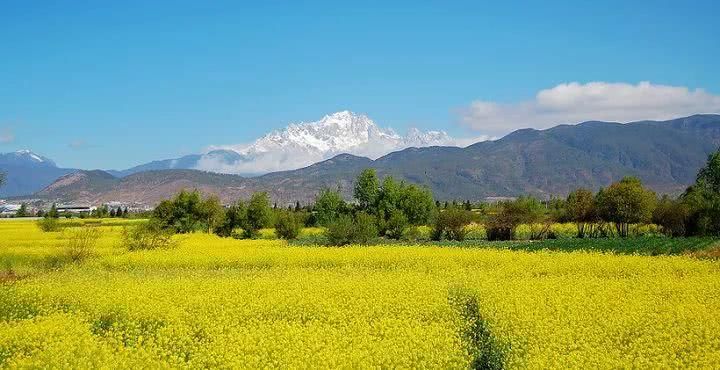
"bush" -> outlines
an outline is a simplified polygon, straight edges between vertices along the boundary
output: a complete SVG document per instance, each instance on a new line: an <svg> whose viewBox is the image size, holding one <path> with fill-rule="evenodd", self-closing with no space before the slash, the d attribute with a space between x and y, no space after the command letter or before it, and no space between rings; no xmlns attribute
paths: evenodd
<svg viewBox="0 0 720 370"><path fill-rule="evenodd" d="M37 224L40 229L45 232L52 232L59 231L61 227L60 222L55 218L47 217L37 221Z"/></svg>
<svg viewBox="0 0 720 370"><path fill-rule="evenodd" d="M276 222L275 229L277 236L283 239L290 240L296 239L300 233L302 226L301 220L294 214L290 212L283 212L278 215Z"/></svg>
<svg viewBox="0 0 720 370"><path fill-rule="evenodd" d="M406 228L402 236L402 240L410 242L416 242L422 239L422 233L418 226L412 226L407 228Z"/></svg>
<svg viewBox="0 0 720 370"><path fill-rule="evenodd" d="M92 251L100 237L100 233L98 229L89 227L84 227L70 231L65 254L70 262L81 262L83 261L92 255Z"/></svg>
<svg viewBox="0 0 720 370"><path fill-rule="evenodd" d="M351 244L367 244L372 240L377 237L378 233L373 217L363 212L358 212L354 219L348 215L341 215L332 223L327 227L326 236L329 244L339 246Z"/></svg>
<svg viewBox="0 0 720 370"><path fill-rule="evenodd" d="M340 215L331 223L327 226L326 235L329 244L338 246L350 244L352 243L353 235L353 219L348 215Z"/></svg>
<svg viewBox="0 0 720 370"><path fill-rule="evenodd" d="M673 237L684 236L686 233L686 224L689 218L690 212L689 208L685 203L680 200L674 200L665 195L658 203L653 213L652 219L654 223L660 225L664 234Z"/></svg>
<svg viewBox="0 0 720 370"><path fill-rule="evenodd" d="M142 250L150 250L162 248L169 248L175 245L172 238L173 234L174 234L171 229L164 229L156 222L150 221L152 222L143 223L133 227L124 227L122 236L124 245L131 251Z"/></svg>
<svg viewBox="0 0 720 370"><path fill-rule="evenodd" d="M444 237L450 240L463 241L467 234L466 226L470 224L472 217L471 212L458 208L451 208L438 214L432 233L432 240L442 240Z"/></svg>
<svg viewBox="0 0 720 370"><path fill-rule="evenodd" d="M386 234L389 238L398 240L402 238L404 232L408 225L408 219L402 211L396 210L392 210L390 217L385 224Z"/></svg>

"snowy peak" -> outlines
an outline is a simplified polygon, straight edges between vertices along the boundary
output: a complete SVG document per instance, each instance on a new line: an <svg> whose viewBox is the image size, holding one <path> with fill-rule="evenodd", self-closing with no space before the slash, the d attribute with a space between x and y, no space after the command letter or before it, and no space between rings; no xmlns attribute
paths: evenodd
<svg viewBox="0 0 720 370"><path fill-rule="evenodd" d="M292 123L282 129L275 130L250 143L230 145L210 146L204 154L196 154L174 159L153 162L122 171L113 171L115 175L122 176L142 171L164 169L194 169L220 173L255 175L271 172L298 169L335 157L341 154L347 154L375 159L392 152L411 147L418 147L456 145L457 141L441 131L422 131L416 128L409 129L406 135L402 135L390 128L381 127L367 116L345 110L323 116L319 121Z"/></svg>
<svg viewBox="0 0 720 370"><path fill-rule="evenodd" d="M56 167L55 163L50 159L37 154L30 150L19 150L15 152L10 153L0 154L0 164L18 165L35 166L47 166Z"/></svg>
<svg viewBox="0 0 720 370"><path fill-rule="evenodd" d="M274 131L247 145L234 145L214 147L212 151L204 155L196 168L209 171L248 174L257 174L275 171L297 169L345 153L375 159L390 152L410 147L418 147L440 145L453 145L453 140L445 132L437 131L424 132L412 127L405 136L396 133L393 129L381 127L366 115L358 114L346 110L326 115L317 121L293 123L283 129ZM218 149L231 150L238 153L241 159L234 161L221 160L218 156L209 156Z"/></svg>
<svg viewBox="0 0 720 370"><path fill-rule="evenodd" d="M239 153L250 155L268 152L279 149L292 147L303 148L315 152L327 153L328 158L336 154L347 152L351 154L373 157L378 157L390 151L410 146L421 146L449 144L452 140L446 133L437 131L423 132L415 128L410 129L407 136L398 135L392 128L381 128L371 119L364 115L359 115L349 111L341 111L336 113L330 114L315 122L306 122L290 124L287 128L275 131L259 139L252 144L244 148L235 148ZM376 151L370 147L379 145Z"/></svg>

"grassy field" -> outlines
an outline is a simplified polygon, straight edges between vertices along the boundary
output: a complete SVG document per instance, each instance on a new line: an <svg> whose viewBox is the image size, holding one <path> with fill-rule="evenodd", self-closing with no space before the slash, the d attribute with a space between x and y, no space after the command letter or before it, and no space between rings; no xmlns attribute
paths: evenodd
<svg viewBox="0 0 720 370"><path fill-rule="evenodd" d="M59 265L47 262L64 253L73 228L44 234L31 222L0 222L0 367L40 367L81 368L111 366L120 368L155 367L198 368L202 367L365 368L375 367L452 368L484 367L489 368L716 368L720 365L720 263L711 259L698 259L686 255L666 256L622 255L574 250L588 248L557 248L568 252L512 247L529 243L488 244L489 248L460 248L395 245L339 248L296 246L273 240L240 241L199 234L179 237L176 249L129 252L121 244L122 221L95 225L103 234L91 257L82 262ZM698 250L707 245L696 240Z"/></svg>

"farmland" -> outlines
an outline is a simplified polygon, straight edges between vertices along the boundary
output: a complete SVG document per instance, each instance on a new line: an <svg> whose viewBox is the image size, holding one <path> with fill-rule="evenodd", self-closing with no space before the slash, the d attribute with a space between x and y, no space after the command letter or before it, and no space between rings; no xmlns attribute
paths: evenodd
<svg viewBox="0 0 720 370"><path fill-rule="evenodd" d="M149 367L286 367L400 367L465 368L475 366L515 368L582 367L720 367L720 265L716 260L696 258L682 254L673 256L624 255L576 250L568 252L498 248L498 244L476 245L471 248L425 245L384 245L335 248L287 244L278 240L238 240L206 234L177 235L174 248L129 252L121 242L122 220L93 225L101 234L89 257L80 262L57 263L72 236L73 226L57 232L41 232L33 222L0 222L0 266L3 270L0 291L0 367L100 367L111 363L122 368Z"/></svg>

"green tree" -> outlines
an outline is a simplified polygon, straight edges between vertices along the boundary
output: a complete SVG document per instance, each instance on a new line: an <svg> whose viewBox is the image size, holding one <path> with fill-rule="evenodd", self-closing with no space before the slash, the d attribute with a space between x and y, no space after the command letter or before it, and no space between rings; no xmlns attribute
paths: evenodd
<svg viewBox="0 0 720 370"><path fill-rule="evenodd" d="M408 219L402 211L398 210L393 210L386 224L386 234L389 238L396 239L401 239L403 235L405 230L409 225Z"/></svg>
<svg viewBox="0 0 720 370"><path fill-rule="evenodd" d="M516 227L522 223L522 217L516 212L514 212L511 203L513 202L503 202L497 204L493 207L495 211L491 213L485 223L487 239L491 241L498 240L510 240L514 239Z"/></svg>
<svg viewBox="0 0 720 370"><path fill-rule="evenodd" d="M431 220L436 210L432 193L428 188L416 186L417 185L403 183L400 190L400 198L398 208L404 213L407 218L409 223L413 225L421 225L428 224Z"/></svg>
<svg viewBox="0 0 720 370"><path fill-rule="evenodd" d="M203 229L207 220L208 216L204 207L204 202L199 192L196 190L190 192L182 190L171 200L162 201L153 211L152 218L158 221L161 228L168 228L178 233L187 233Z"/></svg>
<svg viewBox="0 0 720 370"><path fill-rule="evenodd" d="M720 236L720 150L709 156L706 165L698 173L695 184L688 188L682 196L683 203L686 204L689 210L689 215L687 225L687 232L692 234Z"/></svg>
<svg viewBox="0 0 720 370"><path fill-rule="evenodd" d="M565 207L567 219L577 224L577 238L583 238L592 233L593 226L598 220L597 208L595 202L595 197L592 191L582 188L573 191L567 196Z"/></svg>
<svg viewBox="0 0 720 370"><path fill-rule="evenodd" d="M295 207L294 210L295 212L299 212L303 209L302 208L299 201L296 201Z"/></svg>
<svg viewBox="0 0 720 370"><path fill-rule="evenodd" d="M526 196L524 197L520 197L512 203L510 209L519 214L521 223L527 224L530 230L530 239L533 240L543 239L547 236L553 221L546 212L546 209L542 203L537 198Z"/></svg>
<svg viewBox="0 0 720 370"><path fill-rule="evenodd" d="M200 213L205 224L207 228L207 233L213 233L215 229L221 225L225 217L225 210L217 196L212 195L202 201L200 205Z"/></svg>
<svg viewBox="0 0 720 370"><path fill-rule="evenodd" d="M246 237L256 237L260 229L267 227L270 225L272 217L272 210L270 204L269 197L266 192L258 192L253 194L248 204L246 221L243 227Z"/></svg>
<svg viewBox="0 0 720 370"><path fill-rule="evenodd" d="M653 223L654 223L662 227L662 232L668 236L675 237L684 236L686 233L686 225L690 215L690 209L686 203L679 199L673 199L666 195L664 195L658 202L652 217Z"/></svg>
<svg viewBox="0 0 720 370"><path fill-rule="evenodd" d="M287 240L291 240L297 238L302 228L302 224L298 215L292 212L282 212L278 215L275 226L276 234L281 238Z"/></svg>
<svg viewBox="0 0 720 370"><path fill-rule="evenodd" d="M433 226L431 238L434 240L441 240L445 238L450 240L463 241L467 234L466 226L471 223L472 218L470 212L458 207L451 207L437 214L434 226Z"/></svg>
<svg viewBox="0 0 720 370"><path fill-rule="evenodd" d="M632 177L625 177L620 181L612 184L606 189L601 189L596 196L598 211L599 216L604 220L615 224L619 236L626 237L629 235L629 225L636 223L643 223L650 222L657 202L656 194L652 191L643 187L641 182L638 178Z"/></svg>
<svg viewBox="0 0 720 370"><path fill-rule="evenodd" d="M339 246L351 244L368 244L378 236L378 231L376 226L374 217L364 212L357 212L354 218L346 214L341 215L327 227L326 234L329 244Z"/></svg>
<svg viewBox="0 0 720 370"><path fill-rule="evenodd" d="M354 189L354 196L358 203L358 209L371 213L374 213L373 207L374 208L380 191L379 182L375 169L369 168L364 170L358 175Z"/></svg>
<svg viewBox="0 0 720 370"><path fill-rule="evenodd" d="M109 214L111 218L117 217L116 216L116 212L114 208L110 210L110 214Z"/></svg>
<svg viewBox="0 0 720 370"><path fill-rule="evenodd" d="M225 217L221 225L215 229L215 233L220 236L225 237L232 236L233 231L238 228L242 228L246 225L247 213L247 205L242 201L237 201L228 208L225 213Z"/></svg>
<svg viewBox="0 0 720 370"><path fill-rule="evenodd" d="M320 192L316 198L314 207L315 217L319 225L324 226L328 226L340 217L340 215L345 214L348 208L346 203L338 191L334 191L326 188L320 191Z"/></svg>

